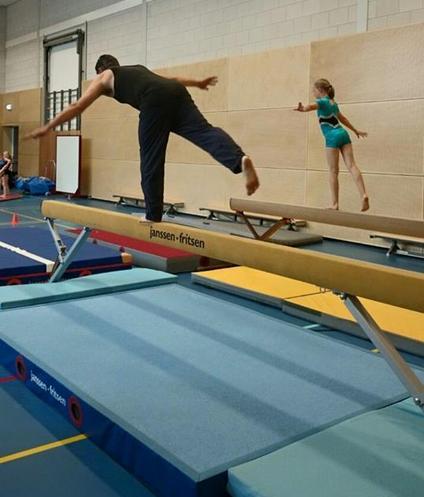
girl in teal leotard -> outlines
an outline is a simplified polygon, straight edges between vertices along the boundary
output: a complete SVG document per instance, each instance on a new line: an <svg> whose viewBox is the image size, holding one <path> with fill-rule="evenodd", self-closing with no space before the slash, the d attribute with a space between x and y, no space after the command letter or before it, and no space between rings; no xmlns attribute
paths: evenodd
<svg viewBox="0 0 424 497"><path fill-rule="evenodd" d="M335 90L328 80L324 79L318 79L313 86L313 93L316 99L315 104L303 105L301 102L295 110L301 112L317 111L321 129L325 139L327 160L330 172L330 187L332 199L331 209L339 209L339 185L338 181L339 167L339 153L341 153L347 168L352 175L361 196L361 210L365 211L369 209L369 199L365 187L362 175L356 164L353 153L353 149L349 134L341 125L341 123L354 132L358 138L365 138L368 133L357 130L340 111L338 105L334 100L335 94Z"/></svg>

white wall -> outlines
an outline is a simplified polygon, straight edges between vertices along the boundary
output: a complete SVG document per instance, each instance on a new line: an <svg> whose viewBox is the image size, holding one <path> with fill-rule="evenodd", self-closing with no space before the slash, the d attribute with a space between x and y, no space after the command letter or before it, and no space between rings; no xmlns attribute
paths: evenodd
<svg viewBox="0 0 424 497"><path fill-rule="evenodd" d="M6 32L6 7L0 7L0 93L4 92L5 82L5 68L6 50L5 46Z"/></svg>
<svg viewBox="0 0 424 497"><path fill-rule="evenodd" d="M12 40L36 31L39 27L40 1L38 0L21 0L12 4L6 8L7 14L6 36L6 40Z"/></svg>
<svg viewBox="0 0 424 497"><path fill-rule="evenodd" d="M95 64L99 56L104 53L111 53L118 58L121 64L126 65L141 63L145 64L146 39L145 20L145 6L138 6L110 16L97 20L88 23L87 30L87 79L91 79L95 73Z"/></svg>
<svg viewBox="0 0 424 497"><path fill-rule="evenodd" d="M65 20L70 19L107 6L117 3L117 0L33 0L33 3L40 1L40 27L43 28L59 23Z"/></svg>
<svg viewBox="0 0 424 497"><path fill-rule="evenodd" d="M36 88L41 86L40 77L39 65L40 49L39 44L37 39L31 41L19 44L15 46L11 47L6 50L5 70L5 92L9 92Z"/></svg>
<svg viewBox="0 0 424 497"><path fill-rule="evenodd" d="M212 0L204 1L154 0L149 4L148 15L148 63L154 67L176 63L248 53L273 48L304 43L313 40L331 37L356 31L356 0L272 0L228 1Z"/></svg>
<svg viewBox="0 0 424 497"><path fill-rule="evenodd" d="M369 5L369 20L368 25L370 30L391 27L399 26L416 23L424 22L424 0L370 0Z"/></svg>
<svg viewBox="0 0 424 497"><path fill-rule="evenodd" d="M41 72L27 66L42 59L42 38L46 30L54 31L75 26L86 26L87 52L87 79L94 75L93 67L98 56L104 53L113 53L125 64L140 62L153 68L260 51L272 48L301 44L309 41L340 36L368 28L372 30L397 25L424 22L424 0L148 0L25 0L20 0L6 8L6 75L3 79L1 69L4 58L4 41L0 40L0 87L5 80L5 91L11 91L42 86Z"/></svg>

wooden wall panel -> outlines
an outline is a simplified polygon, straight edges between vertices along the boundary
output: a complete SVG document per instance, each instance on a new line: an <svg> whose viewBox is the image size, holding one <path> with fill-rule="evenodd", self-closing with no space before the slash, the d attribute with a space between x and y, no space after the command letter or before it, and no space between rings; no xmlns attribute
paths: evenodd
<svg viewBox="0 0 424 497"><path fill-rule="evenodd" d="M196 104L202 112L211 112L224 111L228 109L228 69L229 59L217 59L186 65L182 65L154 70L159 74L166 77L178 77L198 79L203 79L207 77L214 76L218 76L218 83L215 87L211 87L208 91L199 89L194 87L188 87L187 89L191 94Z"/></svg>
<svg viewBox="0 0 424 497"><path fill-rule="evenodd" d="M166 196L173 199L182 200L186 203L186 212L197 212L199 207L219 207L228 208L230 197L246 197L244 185L244 179L242 175L235 175L221 167L212 165L176 164L167 164L166 171ZM257 200L267 200L271 199L286 203L304 203L305 179L305 172L293 170L282 171L277 169L269 169L257 168L261 184L260 189L251 197Z"/></svg>
<svg viewBox="0 0 424 497"><path fill-rule="evenodd" d="M307 148L307 127L306 120L298 118L291 109L267 109L265 110L252 110L228 112L228 130L240 145L246 153L250 155L258 166L282 169L298 168L303 170L306 166Z"/></svg>
<svg viewBox="0 0 424 497"><path fill-rule="evenodd" d="M218 163L207 153L187 140L174 134L171 134L167 150L167 162L180 163L210 165ZM213 112L204 114L207 120L214 126L220 127L222 128L231 134L228 123L228 113L224 112Z"/></svg>
<svg viewBox="0 0 424 497"><path fill-rule="evenodd" d="M333 81L342 110L356 126L369 132L369 139L359 141L353 137L354 149L358 164L364 172L371 199L372 213L422 219L424 210L424 72L424 24L319 41L310 45L280 49L244 56L166 68L156 71L164 75L199 78L214 75L219 77L219 84L205 93L195 88L190 90L195 101L211 123L226 130L256 162L262 186L252 199L326 207L329 203L328 177L323 138L315 114L302 115L291 111L298 101L309 101L312 82L319 77L327 77ZM139 195L139 154L137 136L138 111L107 98L101 98L83 116L83 174L85 191L94 197L109 198L116 192ZM173 136L170 140L167 153L166 180L166 194L168 198L185 201L189 212L196 212L200 205L227 207L230 196L245 196L242 177L233 175L220 166L207 154L181 138ZM344 209L359 211L359 197L352 179L341 165L341 205ZM330 227L317 227L324 234L369 242L367 233ZM6 117L12 123L12 113Z"/></svg>
<svg viewBox="0 0 424 497"><path fill-rule="evenodd" d="M222 113L206 113L205 116L212 125L223 128L242 148L246 153L250 155L256 164L261 167L283 168L298 168L302 169L306 167L307 144L306 123L305 119L294 119L293 111L288 109L254 110ZM171 135L167 155L167 162L203 164L216 164L215 160L207 154L187 141L175 135Z"/></svg>
<svg viewBox="0 0 424 497"><path fill-rule="evenodd" d="M41 89L36 89L4 94L1 100L1 106L0 117L1 121L4 126L19 126L19 174L24 175L37 175L39 170L39 142L32 140L24 140L24 136L30 131L40 125L41 117ZM7 111L4 106L9 103L13 105L12 111Z"/></svg>
<svg viewBox="0 0 424 497"><path fill-rule="evenodd" d="M415 101L389 102L375 102L363 104L348 104L341 106L341 110L356 127L369 133L368 138L358 140L353 132L349 131L354 148L355 157L360 168L365 172L415 175L423 173L424 141L424 99ZM310 113L309 122L308 167L312 169L327 169L324 140L315 113Z"/></svg>
<svg viewBox="0 0 424 497"><path fill-rule="evenodd" d="M324 77L332 81L336 89L336 96L340 102L361 102L391 100L399 100L423 97L424 63L424 29L422 23L411 26L370 32L339 38L334 38L312 43L311 48L311 85L316 79Z"/></svg>
<svg viewBox="0 0 424 497"><path fill-rule="evenodd" d="M20 115L19 96L17 93L8 93L3 95L3 103L1 111L2 115L2 124L6 125L19 123L20 119ZM13 107L11 111L6 111L5 106L10 103Z"/></svg>
<svg viewBox="0 0 424 497"><path fill-rule="evenodd" d="M24 122L19 125L19 154L28 155L39 156L40 142L37 140L29 139L25 139L25 135L40 125L38 121L36 122Z"/></svg>
<svg viewBox="0 0 424 497"><path fill-rule="evenodd" d="M284 107L291 108L296 105L298 101L305 101L309 93L308 79L309 75L310 51L309 45L304 45L237 57L229 58L229 110L263 109L268 108L280 108Z"/></svg>
<svg viewBox="0 0 424 497"><path fill-rule="evenodd" d="M41 89L36 89L32 90L28 90L24 91L18 93L19 117L19 122L35 122L38 126L41 121L41 96L42 94Z"/></svg>
<svg viewBox="0 0 424 497"><path fill-rule="evenodd" d="M364 178L370 198L371 208L369 213L380 215L418 219L423 219L423 204L422 200L423 190L423 176L374 175L366 174ZM317 207L327 207L330 203L330 193L328 183L328 172L308 171L306 186L306 205ZM349 173L341 172L340 177L340 209L356 212L360 210L360 198L352 178Z"/></svg>
<svg viewBox="0 0 424 497"><path fill-rule="evenodd" d="M2 101L1 112L0 112L2 124L9 125L17 125L21 123L35 123L39 124L41 120L41 89L34 89L17 92L3 94ZM5 104L12 104L12 110L8 112L5 108Z"/></svg>
<svg viewBox="0 0 424 497"><path fill-rule="evenodd" d="M90 161L90 166L85 175L83 187L88 189L92 197L100 199L111 200L113 195L117 193L125 193L129 195L141 196L140 181L139 162L135 161L106 161L99 159L94 159Z"/></svg>
<svg viewBox="0 0 424 497"><path fill-rule="evenodd" d="M39 165L39 159L38 155L29 155L21 153L19 156L19 172L18 170L20 176L29 176L38 175Z"/></svg>
<svg viewBox="0 0 424 497"><path fill-rule="evenodd" d="M111 115L107 118L103 119L84 119L82 127L82 134L84 141L90 143L89 149L85 147L83 152L84 158L87 158L88 150L92 159L115 160L139 160L138 129L138 118L131 114L125 117Z"/></svg>
<svg viewBox="0 0 424 497"><path fill-rule="evenodd" d="M118 103L117 101L110 97L102 96L92 104L89 108L84 111L82 122L82 126L84 126L84 121L91 119L106 119L111 118L116 119L121 117L125 118L130 117L137 117L139 113L137 110L128 105ZM83 90L84 92L91 82L91 80L83 82Z"/></svg>

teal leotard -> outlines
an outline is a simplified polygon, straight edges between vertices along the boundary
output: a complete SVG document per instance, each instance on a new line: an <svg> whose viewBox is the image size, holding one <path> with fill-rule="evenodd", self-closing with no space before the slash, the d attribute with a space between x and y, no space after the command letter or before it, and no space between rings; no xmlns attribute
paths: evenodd
<svg viewBox="0 0 424 497"><path fill-rule="evenodd" d="M327 96L316 100L316 104L318 105L317 113L319 120L321 129L325 139L326 147L331 148L340 148L347 144L351 143L351 141L348 133L340 124L337 117L340 112L337 103L331 101L329 97Z"/></svg>

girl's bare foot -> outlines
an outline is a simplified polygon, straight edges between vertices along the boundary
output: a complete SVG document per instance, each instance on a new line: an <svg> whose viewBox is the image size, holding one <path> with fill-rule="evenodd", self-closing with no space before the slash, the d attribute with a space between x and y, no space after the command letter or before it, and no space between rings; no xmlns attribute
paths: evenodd
<svg viewBox="0 0 424 497"><path fill-rule="evenodd" d="M337 204L334 204L326 209L330 210L339 210L339 205Z"/></svg>
<svg viewBox="0 0 424 497"><path fill-rule="evenodd" d="M368 196L364 196L366 197L363 197L362 202L361 212L364 212L368 210L370 206L369 205L369 200Z"/></svg>
<svg viewBox="0 0 424 497"><path fill-rule="evenodd" d="M245 178L245 184L247 192L249 196L253 194L259 187L259 180L255 169L252 160L247 156L242 157L242 168Z"/></svg>

